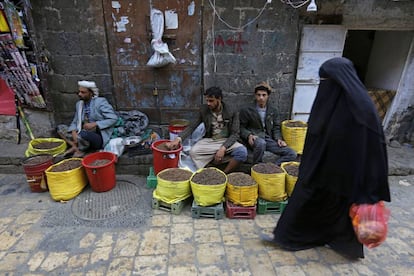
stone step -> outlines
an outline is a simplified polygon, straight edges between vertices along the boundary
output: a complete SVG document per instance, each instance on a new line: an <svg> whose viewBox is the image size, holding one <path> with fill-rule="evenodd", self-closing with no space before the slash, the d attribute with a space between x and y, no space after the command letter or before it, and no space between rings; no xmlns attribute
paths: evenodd
<svg viewBox="0 0 414 276"><path fill-rule="evenodd" d="M9 141L4 139L0 141L0 173L7 174L17 174L24 173L21 163L25 158L25 152L28 147L28 141L18 144L14 141ZM409 175L414 174L414 149L402 146L398 148L392 147L387 147L388 151L389 165L389 175ZM139 155L131 157L124 153L118 160L116 167L116 174L127 174L147 176L149 172L150 167L153 166L153 154ZM251 164L242 164L238 171L250 173Z"/></svg>
<svg viewBox="0 0 414 276"><path fill-rule="evenodd" d="M19 174L24 172L21 162L26 158L25 153L29 143L23 143L19 144L15 143L0 141L0 173L9 174ZM149 170L153 163L153 158L152 154L139 155L130 157L126 154L124 154L118 158L118 162L116 164L116 173L119 174L146 175L148 175ZM62 159L56 156L55 163Z"/></svg>

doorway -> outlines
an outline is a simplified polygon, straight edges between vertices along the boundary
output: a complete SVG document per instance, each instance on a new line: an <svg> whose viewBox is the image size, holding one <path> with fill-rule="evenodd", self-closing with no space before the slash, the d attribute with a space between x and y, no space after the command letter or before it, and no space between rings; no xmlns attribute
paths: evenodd
<svg viewBox="0 0 414 276"><path fill-rule="evenodd" d="M411 32L407 31L389 31L367 30L348 30L343 51L343 56L353 61L358 74L360 78L367 88L368 92L374 103L381 119L384 120L386 114L390 107L398 89L403 73L412 38Z"/></svg>
<svg viewBox="0 0 414 276"><path fill-rule="evenodd" d="M297 73L291 115L291 119L307 122L319 83L318 71L321 64L332 57L343 56L351 60L355 65L358 75L366 87L377 108L383 123L390 116L386 113L392 108L393 99L397 97L397 91L401 96L399 102L394 105L408 104L409 90L405 84L405 80L409 79L410 73L407 67L410 57L409 53L413 43L413 31L361 30L348 30L342 25L305 25L302 31L298 61Z"/></svg>

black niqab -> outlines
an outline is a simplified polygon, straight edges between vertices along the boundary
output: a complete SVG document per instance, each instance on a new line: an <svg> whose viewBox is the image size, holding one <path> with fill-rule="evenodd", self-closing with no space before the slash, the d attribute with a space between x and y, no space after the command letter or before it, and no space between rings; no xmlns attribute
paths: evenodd
<svg viewBox="0 0 414 276"><path fill-rule="evenodd" d="M363 84L359 79L351 61L345 58L334 58L325 62L320 69L320 77L326 79L321 81L310 115L307 134L300 170L301 183L305 186L327 188L334 192L349 197L354 203L372 203L382 200L390 201L388 182L388 163L385 140L381 124L376 109Z"/></svg>
<svg viewBox="0 0 414 276"><path fill-rule="evenodd" d="M359 79L351 61L345 58L332 58L321 65L320 72L321 81L314 101L309 119L303 154L301 160L298 179L288 205L282 214L274 231L274 241L286 249L298 250L327 245L338 252L353 258L363 258L363 245L356 239L349 216L349 209L352 203L374 203L381 200L390 201L390 196L388 182L388 164L385 140L381 124L374 105L362 83Z"/></svg>

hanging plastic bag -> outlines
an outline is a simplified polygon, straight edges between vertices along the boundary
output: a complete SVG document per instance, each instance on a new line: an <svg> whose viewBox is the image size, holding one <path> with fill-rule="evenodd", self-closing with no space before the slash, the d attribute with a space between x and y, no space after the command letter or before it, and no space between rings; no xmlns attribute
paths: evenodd
<svg viewBox="0 0 414 276"><path fill-rule="evenodd" d="M386 239L387 231L387 225L389 217L390 212L385 206L383 200L374 204L352 204L350 210L349 214L352 220L352 224L354 228L355 233L359 241L363 244L369 248L373 248L379 246Z"/></svg>
<svg viewBox="0 0 414 276"><path fill-rule="evenodd" d="M163 13L159 10L155 9L151 9L151 17L150 15L152 34L153 32L153 38L151 41L151 45L154 51L154 53L151 57L147 63L148 66L155 67L162 67L171 63L176 63L175 57L169 52L168 45L162 41L162 37L164 29L164 17Z"/></svg>

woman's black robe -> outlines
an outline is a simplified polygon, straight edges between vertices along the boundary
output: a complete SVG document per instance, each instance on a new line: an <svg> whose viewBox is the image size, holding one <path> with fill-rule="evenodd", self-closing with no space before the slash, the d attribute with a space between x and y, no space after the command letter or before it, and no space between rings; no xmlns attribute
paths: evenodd
<svg viewBox="0 0 414 276"><path fill-rule="evenodd" d="M285 249L292 250L300 250L320 246L327 245L336 251L351 258L364 258L362 243L358 242L354 233L349 215L349 208L352 203L374 203L381 200L390 201L390 196L388 182L388 164L385 140L381 124L374 105L362 83L359 79L351 61L345 58L334 58L325 62L320 69L321 82L310 114L304 148L299 169L299 176L294 190L287 206L280 218L274 231L274 241Z"/></svg>

